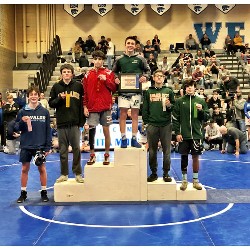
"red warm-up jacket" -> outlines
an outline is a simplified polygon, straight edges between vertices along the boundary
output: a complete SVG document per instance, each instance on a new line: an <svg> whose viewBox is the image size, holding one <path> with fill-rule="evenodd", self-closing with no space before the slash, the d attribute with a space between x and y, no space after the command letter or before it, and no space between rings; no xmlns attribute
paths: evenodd
<svg viewBox="0 0 250 250"><path fill-rule="evenodd" d="M87 107L89 112L100 112L108 110L110 110L112 106L112 93L116 92L117 88L117 86L115 83L115 77L114 73L110 70L106 68L103 67L97 70L93 68L89 72L85 74L83 81L84 95L83 101L83 105ZM106 80L100 80L98 76L101 75L99 74L106 75Z"/></svg>

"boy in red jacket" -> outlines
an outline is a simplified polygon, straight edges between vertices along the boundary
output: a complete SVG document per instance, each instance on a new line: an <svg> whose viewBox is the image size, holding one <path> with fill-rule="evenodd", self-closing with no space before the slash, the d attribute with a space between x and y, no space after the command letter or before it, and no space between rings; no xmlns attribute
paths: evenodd
<svg viewBox="0 0 250 250"><path fill-rule="evenodd" d="M111 142L109 129L109 125L112 124L111 110L112 104L112 94L117 90L117 86L114 80L114 73L110 70L104 67L103 66L105 55L102 51L96 51L92 52L94 66L85 76L83 80L84 96L83 104L84 106L84 114L87 118L87 122L89 125L90 130L89 131L90 157L87 163L89 165L95 164L96 158L94 151L94 146L96 127L100 122L102 126L105 139L105 151L103 164L106 165L110 164L109 159L110 142Z"/></svg>

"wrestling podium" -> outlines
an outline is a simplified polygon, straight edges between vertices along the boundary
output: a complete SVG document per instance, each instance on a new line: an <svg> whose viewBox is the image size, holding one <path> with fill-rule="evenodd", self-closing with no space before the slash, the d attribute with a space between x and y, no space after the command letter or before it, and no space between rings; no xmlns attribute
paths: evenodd
<svg viewBox="0 0 250 250"><path fill-rule="evenodd" d="M54 202L82 202L105 201L141 201L174 200L207 200L207 195L206 190L203 186L202 190L197 190L192 187L192 183L189 183L187 190L183 191L180 190L180 182L178 185L172 176L172 182L164 182L161 176L156 181L148 183L147 180L147 151L144 147L140 148L129 147L125 149L117 147L114 148L114 162L110 162L110 165L105 165L101 162L97 162L92 165L85 165L84 172L84 183L77 183L74 178L69 178L68 181L54 184Z"/></svg>

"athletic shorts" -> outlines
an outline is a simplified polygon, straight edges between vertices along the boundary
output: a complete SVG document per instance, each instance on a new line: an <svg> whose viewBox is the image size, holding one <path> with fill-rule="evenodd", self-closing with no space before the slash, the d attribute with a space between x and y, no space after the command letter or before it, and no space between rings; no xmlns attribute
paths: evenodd
<svg viewBox="0 0 250 250"><path fill-rule="evenodd" d="M192 139L188 140L184 140L181 142L179 142L179 149L178 149L180 154L185 155L189 155L187 154L191 153L191 155L201 155L202 151L201 140L195 140Z"/></svg>
<svg viewBox="0 0 250 250"><path fill-rule="evenodd" d="M93 112L89 113L89 117L87 119L87 124L92 127L96 127L99 123L100 124L103 126L108 126L112 124L112 121L111 110L106 110L108 111L104 111L96 113Z"/></svg>
<svg viewBox="0 0 250 250"><path fill-rule="evenodd" d="M31 162L32 158L33 157L34 157L37 151L36 149L21 149L19 157L19 162L25 163L26 162Z"/></svg>
<svg viewBox="0 0 250 250"><path fill-rule="evenodd" d="M126 96L124 95L118 96L118 107L121 108L133 108L140 109L141 99L141 95L139 94L135 94L137 95L130 96Z"/></svg>

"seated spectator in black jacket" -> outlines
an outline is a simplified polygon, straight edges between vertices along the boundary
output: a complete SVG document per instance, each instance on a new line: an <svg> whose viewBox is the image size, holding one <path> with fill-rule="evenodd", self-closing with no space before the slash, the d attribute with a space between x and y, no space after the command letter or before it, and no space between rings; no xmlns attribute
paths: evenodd
<svg viewBox="0 0 250 250"><path fill-rule="evenodd" d="M82 56L81 54L81 57L79 59L79 66L80 68L85 67L89 67L89 63L88 59L84 53Z"/></svg>
<svg viewBox="0 0 250 250"><path fill-rule="evenodd" d="M229 99L233 97L240 88L240 84L238 79L236 77L228 76L222 76L221 80L222 82L222 84L220 86L221 94L223 99Z"/></svg>
<svg viewBox="0 0 250 250"><path fill-rule="evenodd" d="M203 36L200 40L201 46L202 44L202 49L204 50L206 48L210 50L211 48L211 41L207 34L205 34L207 33L203 34Z"/></svg>
<svg viewBox="0 0 250 250"><path fill-rule="evenodd" d="M210 110L210 115L212 115L214 108L217 107L222 108L221 104L221 100L218 97L218 92L217 90L213 90L213 94L211 98L208 101L208 107Z"/></svg>
<svg viewBox="0 0 250 250"><path fill-rule="evenodd" d="M221 112L219 107L218 106L213 109L212 119L220 126L224 125L225 123L225 119L223 113Z"/></svg>

